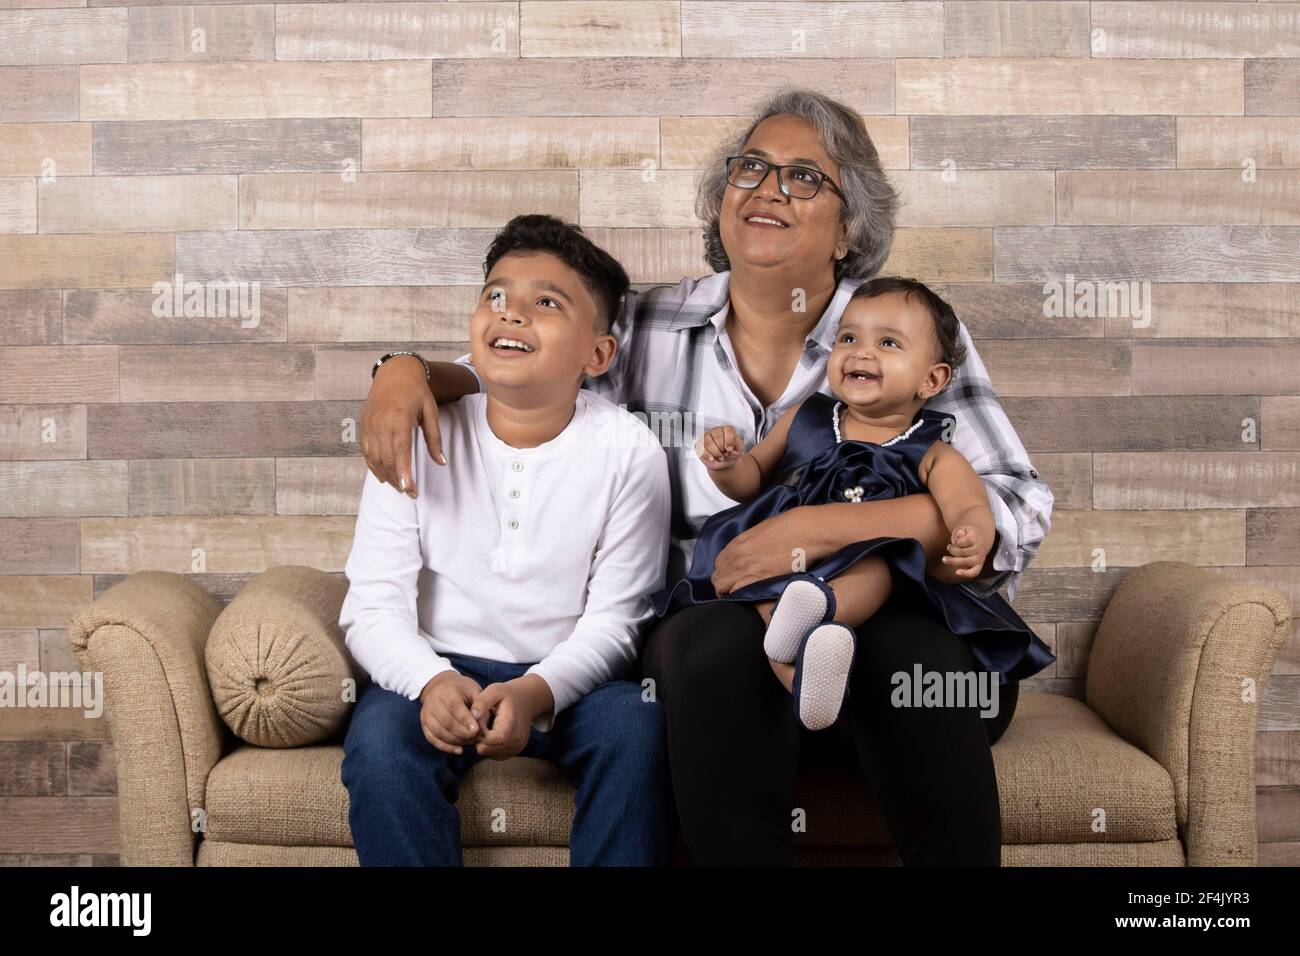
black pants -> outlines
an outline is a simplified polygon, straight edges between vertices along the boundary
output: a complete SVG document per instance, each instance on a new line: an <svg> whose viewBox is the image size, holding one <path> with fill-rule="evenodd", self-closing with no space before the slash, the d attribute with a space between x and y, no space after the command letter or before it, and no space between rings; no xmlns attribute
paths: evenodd
<svg viewBox="0 0 1300 956"><path fill-rule="evenodd" d="M990 748L1013 718L1019 684L1002 685L997 716L981 717L979 707L897 707L890 704L891 675L921 666L924 671L979 671L966 641L902 600L892 598L857 631L857 651L848 700L835 725L815 734L804 729L794 713L791 697L773 673L763 649L764 624L752 606L722 601L688 608L659 623L647 640L641 664L667 708L670 764L679 820L694 865L792 865L792 815L800 765L858 766L873 789L904 865L1000 865L1000 803Z"/></svg>

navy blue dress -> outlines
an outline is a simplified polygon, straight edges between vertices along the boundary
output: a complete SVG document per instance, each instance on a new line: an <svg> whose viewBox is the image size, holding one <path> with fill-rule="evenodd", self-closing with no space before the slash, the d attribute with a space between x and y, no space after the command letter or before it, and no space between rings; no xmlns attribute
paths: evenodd
<svg viewBox="0 0 1300 956"><path fill-rule="evenodd" d="M716 556L735 536L775 515L798 506L886 499L927 491L918 474L919 463L934 441L941 440L952 417L922 408L913 424L902 434L882 444L850 440L837 442L832 414L838 401L819 392L807 398L791 423L785 452L770 483L752 500L714 514L704 524L697 539L688 576L649 596L656 615L662 618L688 606L720 600L748 603L778 599L793 573L762 579L719 598L711 582ZM1000 594L979 595L963 584L947 585L926 574L926 559L919 541L912 538L880 537L848 545L809 568L807 572L829 581L869 554L885 559L894 568L895 594L904 587L954 633L967 638L978 664L1000 674L1000 684L1036 674L1056 658Z"/></svg>

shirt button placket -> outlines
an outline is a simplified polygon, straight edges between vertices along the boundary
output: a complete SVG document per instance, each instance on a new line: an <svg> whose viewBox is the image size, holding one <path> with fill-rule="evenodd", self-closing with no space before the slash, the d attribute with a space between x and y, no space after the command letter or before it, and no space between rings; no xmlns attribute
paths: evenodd
<svg viewBox="0 0 1300 956"><path fill-rule="evenodd" d="M524 482L521 473L525 471L525 465L522 461L516 460L509 463L509 469L506 474L507 499L503 504L502 515L505 531L503 544L508 547L517 544L520 522L514 502L520 498Z"/></svg>

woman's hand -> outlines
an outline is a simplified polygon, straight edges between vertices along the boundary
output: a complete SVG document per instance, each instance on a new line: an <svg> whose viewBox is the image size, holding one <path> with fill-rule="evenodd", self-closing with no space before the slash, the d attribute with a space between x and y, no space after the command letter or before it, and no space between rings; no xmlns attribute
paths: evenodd
<svg viewBox="0 0 1300 956"><path fill-rule="evenodd" d="M806 569L830 553L817 530L818 523L816 515L819 506L805 506L791 509L767 519L733 538L718 554L711 580L718 595L724 595L759 580L796 571L796 564Z"/></svg>
<svg viewBox="0 0 1300 956"><path fill-rule="evenodd" d="M414 498L418 492L412 477L411 458L413 429L417 424L421 426L432 457L440 464L447 464L442 452L437 407L427 381L423 365L413 355L389 358L377 371L362 412L360 443L368 467L377 479Z"/></svg>

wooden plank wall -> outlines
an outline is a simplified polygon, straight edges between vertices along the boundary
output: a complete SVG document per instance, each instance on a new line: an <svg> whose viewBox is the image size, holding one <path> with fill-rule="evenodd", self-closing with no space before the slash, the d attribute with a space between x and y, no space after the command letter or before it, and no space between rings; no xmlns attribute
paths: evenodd
<svg viewBox="0 0 1300 956"><path fill-rule="evenodd" d="M201 581L225 597L266 566L295 561L341 570L364 466L350 437L375 355L397 344L458 355L483 251L494 230L518 212L546 211L581 223L644 284L703 274L692 184L709 146L766 92L787 83L815 87L861 112L906 203L888 269L936 282L963 315L1023 440L1057 496L1053 528L1016 602L1060 657L1032 689L1080 696L1095 624L1123 569L1156 559L1177 559L1278 588L1300 605L1300 2L1240 2L613 0L167 4L166 0L0 0L0 668L75 669L64 631L70 612L125 575L147 567L191 573L194 547L207 553ZM0 862L113 862L117 849L112 751L105 726L68 712L0 709ZM1290 636L1262 698L1257 766L1261 863L1300 865L1300 639ZM231 279L261 283L261 319L154 317L150 286L178 274L197 282ZM1150 323L1119 314L1045 318L1043 284L1066 278L1150 283Z"/></svg>

